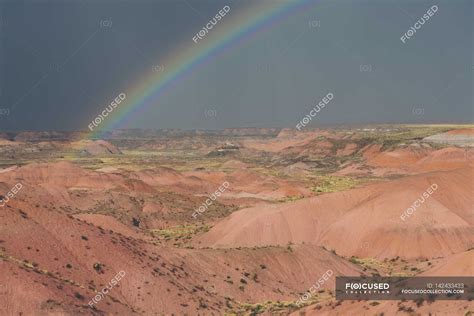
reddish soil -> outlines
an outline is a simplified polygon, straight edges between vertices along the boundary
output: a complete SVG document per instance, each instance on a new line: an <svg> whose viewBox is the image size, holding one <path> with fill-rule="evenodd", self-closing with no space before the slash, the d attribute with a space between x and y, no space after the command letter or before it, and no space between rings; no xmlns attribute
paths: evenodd
<svg viewBox="0 0 474 316"><path fill-rule="evenodd" d="M27 132L0 135L2 166L0 170L0 192L3 197L19 182L23 187L0 211L0 315L200 315L251 314L251 304L277 305L294 302L330 268L335 274L324 285L320 301L296 311L294 304L275 312L263 311L264 315L282 314L307 315L468 315L474 308L471 301L442 302L352 301L337 302L332 296L335 276L384 274L391 259L422 276L472 276L474 256L473 209L474 184L473 148L463 145L474 134L472 128L444 132L461 144L432 144L420 138L387 142L364 138L368 129L359 134L354 130L307 130L249 129L228 129L210 136L203 131L189 132L174 130L156 132L142 131L135 140L131 131L115 131L107 141L82 141L83 133ZM121 270L126 274L93 309L87 304ZM195 219L191 216L226 181L230 186ZM335 175L354 182L355 188L331 186ZM418 199L424 199L412 214L402 219L401 215ZM315 185L325 185L323 179L329 179L328 188L338 192L312 191ZM435 183L438 188L423 198L423 193ZM362 261L376 263L382 267L364 266Z"/></svg>
<svg viewBox="0 0 474 316"><path fill-rule="evenodd" d="M472 205L473 187L464 185L473 179L473 167L451 171L424 174L389 182L385 182L347 191L323 195L288 204L269 206L258 206L236 212L221 221L208 232L196 240L196 245L218 247L256 246L267 245L284 245L290 242L296 243L307 242L333 249L339 254L347 256L355 255L360 257L391 258L398 256L405 258L432 257L445 256L466 250L473 243L472 226L474 222L472 215ZM413 215L404 221L399 217L409 207L434 183L438 185L438 189L419 207ZM368 242L371 247L360 247ZM457 198L451 199L454 194Z"/></svg>

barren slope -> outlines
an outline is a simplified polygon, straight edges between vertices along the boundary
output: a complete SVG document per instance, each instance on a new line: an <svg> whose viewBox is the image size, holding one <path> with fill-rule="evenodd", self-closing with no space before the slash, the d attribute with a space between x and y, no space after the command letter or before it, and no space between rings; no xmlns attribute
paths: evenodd
<svg viewBox="0 0 474 316"><path fill-rule="evenodd" d="M347 256L354 255L364 257L390 258L397 256L410 258L443 256L467 250L473 241L472 226L474 222L472 210L473 201L472 168L465 168L452 171L428 173L347 191L330 194L276 206L259 206L239 211L224 219L198 240L196 244L204 246L230 247L281 244L308 242L325 246ZM438 189L404 222L399 216L409 207L434 183L438 185ZM360 247L368 243L371 247Z"/></svg>

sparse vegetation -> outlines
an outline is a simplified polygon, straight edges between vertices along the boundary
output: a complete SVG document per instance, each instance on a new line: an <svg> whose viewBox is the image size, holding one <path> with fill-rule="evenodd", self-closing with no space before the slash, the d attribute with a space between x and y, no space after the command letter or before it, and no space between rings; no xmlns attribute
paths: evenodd
<svg viewBox="0 0 474 316"><path fill-rule="evenodd" d="M155 229L149 230L152 236L156 238L161 241L169 242L173 242L173 245L177 247L191 247L189 243L195 235L209 231L211 227L205 224L189 224L185 225L181 225L164 229Z"/></svg>
<svg viewBox="0 0 474 316"><path fill-rule="evenodd" d="M361 179L349 177L344 177L329 175L322 175L317 177L317 181L316 185L312 187L312 191L319 193L325 193L342 191L356 187L359 184L365 182Z"/></svg>
<svg viewBox="0 0 474 316"><path fill-rule="evenodd" d="M77 292L75 292L74 295L77 299L82 300L86 299L85 298L84 296Z"/></svg>
<svg viewBox="0 0 474 316"><path fill-rule="evenodd" d="M96 272L99 273L104 273L103 269L104 267L104 265L100 263L94 263L93 267Z"/></svg>

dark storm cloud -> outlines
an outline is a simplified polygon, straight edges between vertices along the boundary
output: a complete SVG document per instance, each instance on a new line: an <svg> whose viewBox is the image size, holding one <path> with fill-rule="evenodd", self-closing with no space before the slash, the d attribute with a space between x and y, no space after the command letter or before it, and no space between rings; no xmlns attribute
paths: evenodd
<svg viewBox="0 0 474 316"><path fill-rule="evenodd" d="M473 1L317 1L308 9L282 20L271 28L251 37L225 54L198 68L152 105L140 116L134 117L126 127L157 128L218 128L248 126L295 126L328 93L334 93L334 99L319 113L309 126L372 122L471 122L473 118L472 75L473 39ZM0 7L0 130L7 130L85 130L89 121L118 94L126 90L151 71L166 71L165 57L177 49L187 49L183 42L194 45L191 39L216 12L228 3L237 14L244 7L251 5L251 1L169 1L2 1ZM405 43L400 39L434 4L439 8Z"/></svg>

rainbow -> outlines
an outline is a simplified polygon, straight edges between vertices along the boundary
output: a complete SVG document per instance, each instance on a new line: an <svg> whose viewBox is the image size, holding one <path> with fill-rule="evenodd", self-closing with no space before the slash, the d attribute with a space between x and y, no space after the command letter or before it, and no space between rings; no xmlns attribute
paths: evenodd
<svg viewBox="0 0 474 316"><path fill-rule="evenodd" d="M267 29L288 16L304 9L313 3L309 0L276 0L272 1L258 1L241 12L233 13L231 8L228 14L201 40L196 43L190 38L185 41L158 64L163 65L165 72L153 72L141 79L132 87L124 91L127 96L126 100L115 109L102 123L96 130L88 133L89 139L99 139L103 133L125 125L131 118L135 117L152 105L157 103L156 100L167 91L189 75L194 69L207 63L236 45L253 35Z"/></svg>

